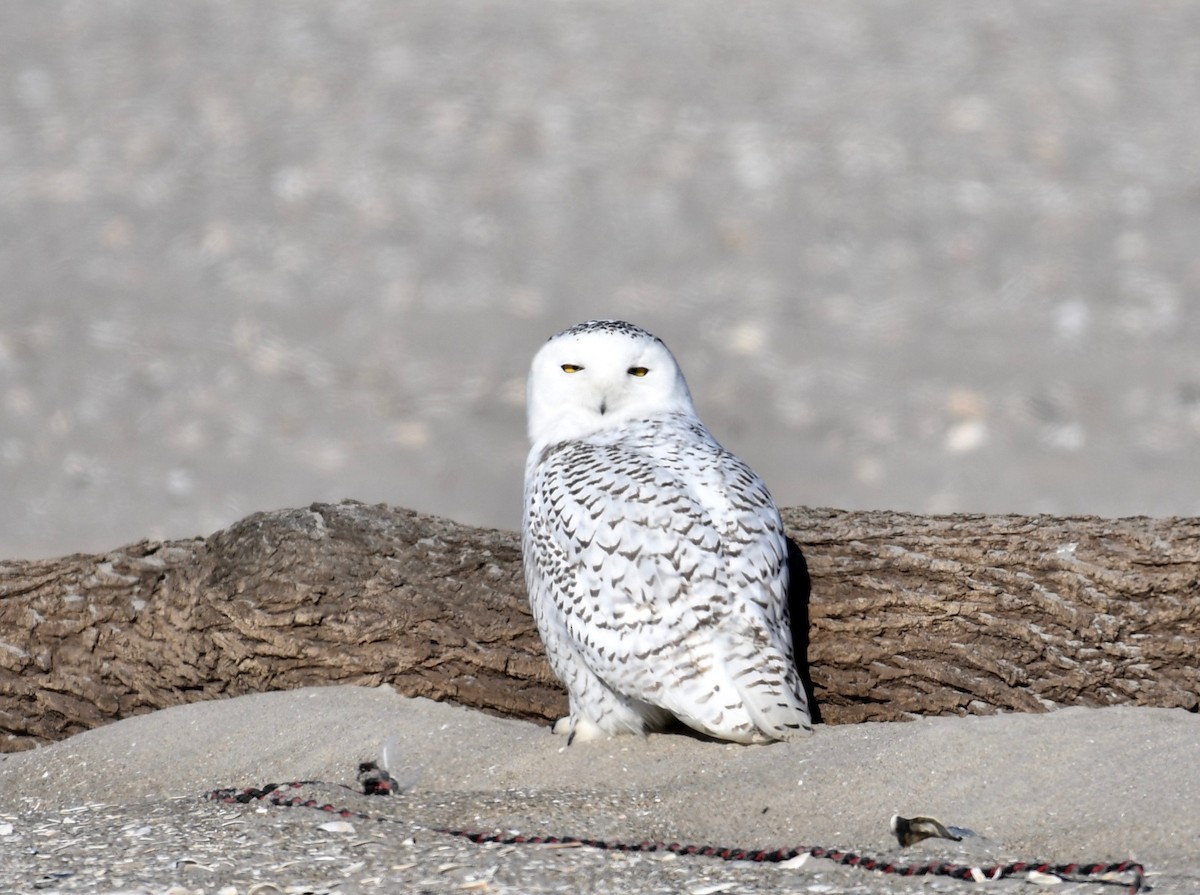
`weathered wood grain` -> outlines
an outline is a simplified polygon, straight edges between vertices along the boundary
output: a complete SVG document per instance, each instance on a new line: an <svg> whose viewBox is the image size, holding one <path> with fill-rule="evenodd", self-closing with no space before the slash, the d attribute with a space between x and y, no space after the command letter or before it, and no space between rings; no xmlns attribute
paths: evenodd
<svg viewBox="0 0 1200 895"><path fill-rule="evenodd" d="M453 701L512 716L550 720L565 712L565 696L546 665L527 604L516 533L472 528L406 510L348 502L255 514L208 538L134 544L101 555L0 563L0 751L19 750L137 713L191 701L317 684L392 684L403 693ZM1200 686L1200 519L1115 519L964 515L936 517L799 508L784 511L795 545L792 603L796 638L819 718L832 723L956 712L1037 711L1059 705L1124 703L1197 709Z"/></svg>

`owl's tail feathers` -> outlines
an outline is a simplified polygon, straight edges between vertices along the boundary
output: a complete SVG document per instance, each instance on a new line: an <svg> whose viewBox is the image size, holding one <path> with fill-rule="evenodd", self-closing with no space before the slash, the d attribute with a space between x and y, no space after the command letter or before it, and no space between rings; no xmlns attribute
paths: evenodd
<svg viewBox="0 0 1200 895"><path fill-rule="evenodd" d="M745 708L755 728L769 740L793 741L806 738L812 734L812 722L804 696L791 693L786 680L780 680L777 687L765 688L752 694L743 694Z"/></svg>
<svg viewBox="0 0 1200 895"><path fill-rule="evenodd" d="M730 675L742 700L742 706L751 723L762 739L789 741L803 739L812 734L812 723L805 695L794 673L790 674L785 671L787 659L777 654L760 665L755 673L746 674L746 670Z"/></svg>
<svg viewBox="0 0 1200 895"><path fill-rule="evenodd" d="M664 706L688 726L717 739L750 744L803 739L812 733L812 724L803 690L796 684L794 673L787 674L784 657L775 650L754 650L752 655L722 654L718 651L706 674L689 687L672 688Z"/></svg>
<svg viewBox="0 0 1200 895"><path fill-rule="evenodd" d="M812 727L805 703L801 700L775 699L763 705L763 692L756 692L748 699L743 698L741 704L728 705L718 718L700 717L694 712L677 711L676 716L686 724L700 732L717 739L748 744L761 744L779 741L796 741L812 736Z"/></svg>

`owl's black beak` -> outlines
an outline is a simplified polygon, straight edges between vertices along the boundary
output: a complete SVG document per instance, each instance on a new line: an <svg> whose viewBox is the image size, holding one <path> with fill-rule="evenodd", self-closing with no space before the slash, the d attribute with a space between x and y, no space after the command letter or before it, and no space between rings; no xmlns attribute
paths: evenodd
<svg viewBox="0 0 1200 895"><path fill-rule="evenodd" d="M602 400L599 409L600 414L602 415L606 414L607 404L606 400Z"/></svg>

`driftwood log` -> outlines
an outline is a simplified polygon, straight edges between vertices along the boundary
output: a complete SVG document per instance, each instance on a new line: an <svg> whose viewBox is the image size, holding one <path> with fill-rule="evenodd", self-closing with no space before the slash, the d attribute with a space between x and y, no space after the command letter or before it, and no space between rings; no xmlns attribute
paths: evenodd
<svg viewBox="0 0 1200 895"><path fill-rule="evenodd" d="M527 605L516 533L472 528L405 510L349 502L253 515L205 539L138 543L101 555L0 563L0 752L24 749L133 714L191 701L317 684L392 684L403 693L447 700L516 717L551 719L565 713L566 697L547 667ZM794 542L792 607L797 651L818 716L827 723L902 719L924 714L1038 711L1062 705L1136 704L1197 709L1200 690L1200 518L1120 519L963 515L932 517L795 508L784 512Z"/></svg>

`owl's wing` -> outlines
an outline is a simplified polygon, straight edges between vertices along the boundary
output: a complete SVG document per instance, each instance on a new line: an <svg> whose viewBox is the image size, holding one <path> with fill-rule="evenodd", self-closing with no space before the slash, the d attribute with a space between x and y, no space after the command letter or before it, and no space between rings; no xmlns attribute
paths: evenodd
<svg viewBox="0 0 1200 895"><path fill-rule="evenodd" d="M544 510L527 523L536 551L543 591L553 604L540 610L587 666L615 692L667 709L692 727L729 739L787 738L809 727L809 717L793 662L787 611L786 541L779 515L759 477L700 429L681 433L663 429L650 438L606 444L575 442L557 446L545 455L529 480L530 495Z"/></svg>

